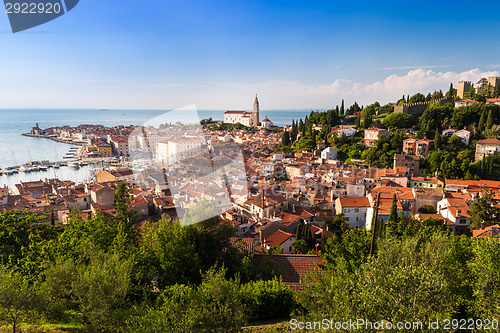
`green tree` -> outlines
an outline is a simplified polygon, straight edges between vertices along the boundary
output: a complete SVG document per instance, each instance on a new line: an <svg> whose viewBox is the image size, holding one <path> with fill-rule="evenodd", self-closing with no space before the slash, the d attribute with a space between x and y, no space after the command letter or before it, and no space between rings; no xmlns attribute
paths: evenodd
<svg viewBox="0 0 500 333"><path fill-rule="evenodd" d="M297 138L298 132L297 125L293 119L292 124L292 126L290 134L290 139L291 143L295 142Z"/></svg>
<svg viewBox="0 0 500 333"><path fill-rule="evenodd" d="M485 129L491 129L493 125L493 110L489 109L491 110L489 111L486 123L486 125Z"/></svg>
<svg viewBox="0 0 500 333"><path fill-rule="evenodd" d="M453 83L450 83L450 87L445 96L448 97L453 97L455 95L456 91L453 86Z"/></svg>
<svg viewBox="0 0 500 333"><path fill-rule="evenodd" d="M159 296L155 307L147 309L142 316L132 317L127 320L127 327L130 332L148 333L169 332L240 332L242 327L248 320L250 310L247 305L249 297L241 292L239 279L225 279L225 269L211 269L203 276L203 282L197 287L176 284L166 288Z"/></svg>
<svg viewBox="0 0 500 333"><path fill-rule="evenodd" d="M441 133L437 128L434 137L434 145L436 149L441 149L442 145Z"/></svg>
<svg viewBox="0 0 500 333"><path fill-rule="evenodd" d="M431 205L424 205L418 209L418 212L424 214L436 214L437 212L435 208Z"/></svg>
<svg viewBox="0 0 500 333"><path fill-rule="evenodd" d="M500 314L500 310L498 306L500 303L500 244L497 238L485 238L479 240L473 244L474 255L474 259L469 266L472 272L473 289L475 301L475 315L478 317L487 316L493 318L497 318Z"/></svg>
<svg viewBox="0 0 500 333"><path fill-rule="evenodd" d="M341 105L339 113L340 116L342 116L346 113L345 112L344 100L342 99Z"/></svg>
<svg viewBox="0 0 500 333"><path fill-rule="evenodd" d="M500 223L500 208L497 206L500 204L500 200L497 199L494 194L488 191L481 197L472 203L470 207L469 213L471 217L471 221L470 230L480 229L482 222L486 226L490 226L495 224Z"/></svg>
<svg viewBox="0 0 500 333"><path fill-rule="evenodd" d="M0 265L0 322L12 326L12 332L16 333L21 323L32 323L39 319L39 317L41 295L36 286L30 284L24 280L20 274L9 270Z"/></svg>
<svg viewBox="0 0 500 333"><path fill-rule="evenodd" d="M390 232L394 233L397 232L398 226L398 219L397 198L395 193L394 193L391 206L389 217L387 224L387 228Z"/></svg>
<svg viewBox="0 0 500 333"><path fill-rule="evenodd" d="M385 119L383 121L383 125L388 128L390 129L397 128L409 128L413 126L415 122L415 120L413 116L409 114L401 113L393 113L388 115L387 115Z"/></svg>
<svg viewBox="0 0 500 333"><path fill-rule="evenodd" d="M290 146L291 142L290 141L290 136L288 131L285 131L282 137L282 140L281 145L284 146Z"/></svg>
<svg viewBox="0 0 500 333"><path fill-rule="evenodd" d="M94 330L98 330L105 331L121 325L125 318L122 317L125 306L127 302L127 297L131 287L132 260L122 259L116 254L95 253L91 255L88 265L78 265L76 280L72 283L71 287L80 310L86 320Z"/></svg>
<svg viewBox="0 0 500 333"><path fill-rule="evenodd" d="M481 114L481 115L478 127L478 130L481 134L485 129L486 125L486 111L483 111Z"/></svg>

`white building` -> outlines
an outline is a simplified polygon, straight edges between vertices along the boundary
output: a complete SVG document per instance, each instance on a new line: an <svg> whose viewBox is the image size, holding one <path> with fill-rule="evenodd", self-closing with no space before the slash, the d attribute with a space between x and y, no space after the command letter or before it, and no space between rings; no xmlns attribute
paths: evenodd
<svg viewBox="0 0 500 333"><path fill-rule="evenodd" d="M229 110L224 113L224 123L230 123L234 124L239 123L245 126L259 126L259 113L260 109L258 99L256 94L254 104L254 108L253 112L243 111L235 111Z"/></svg>
<svg viewBox="0 0 500 333"><path fill-rule="evenodd" d="M470 140L471 132L467 130L463 129L458 131L454 133L454 135L460 138L462 142L463 143L468 146L470 142Z"/></svg>
<svg viewBox="0 0 500 333"><path fill-rule="evenodd" d="M267 251L274 247L279 247L283 250L283 254L293 254L293 249L292 245L294 241L295 243L296 238L291 234L281 230L278 230L268 237L264 239L262 246Z"/></svg>
<svg viewBox="0 0 500 333"><path fill-rule="evenodd" d="M344 214L344 220L348 223L350 228L361 228L365 226L366 220L367 211L370 207L370 203L368 197L340 197L335 200L335 214Z"/></svg>
<svg viewBox="0 0 500 333"><path fill-rule="evenodd" d="M456 136L460 138L462 143L466 144L464 145L469 145L470 141L471 132L465 129L460 130L452 129L454 128L450 128L442 131L442 135L446 136L447 138L451 138L452 136Z"/></svg>
<svg viewBox="0 0 500 333"><path fill-rule="evenodd" d="M342 125L337 128L332 129L332 133L334 133L334 135L339 136L345 135L346 137L350 137L355 135L357 132L355 128L351 126L346 126Z"/></svg>
<svg viewBox="0 0 500 333"><path fill-rule="evenodd" d="M262 120L261 124L262 128L269 128L273 127L273 125L272 121L270 121L267 117L267 116Z"/></svg>
<svg viewBox="0 0 500 333"><path fill-rule="evenodd" d="M168 164L174 163L178 161L194 155L200 152L202 144L201 140L198 138L190 138L184 137L171 140L167 142L159 142L157 145L157 150L156 159L160 162Z"/></svg>
<svg viewBox="0 0 500 333"><path fill-rule="evenodd" d="M455 102L455 108L469 106L475 103L478 103L474 100L468 99L462 99L464 100L459 100Z"/></svg>
<svg viewBox="0 0 500 333"><path fill-rule="evenodd" d="M338 151L336 148L332 147L326 147L321 153L321 158L327 160L335 160L337 159Z"/></svg>
<svg viewBox="0 0 500 333"><path fill-rule="evenodd" d="M468 212L470 208L465 200L461 198L445 198L437 203L437 210L440 215L452 221L455 225L455 232L458 234L462 234L467 232L467 228L471 225L470 216Z"/></svg>

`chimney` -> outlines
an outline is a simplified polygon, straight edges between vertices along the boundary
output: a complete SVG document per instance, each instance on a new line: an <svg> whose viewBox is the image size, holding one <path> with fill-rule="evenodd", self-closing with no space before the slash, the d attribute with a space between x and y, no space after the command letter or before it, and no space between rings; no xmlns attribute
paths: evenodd
<svg viewBox="0 0 500 333"><path fill-rule="evenodd" d="M480 230L485 230L485 226L484 221L481 222L481 226Z"/></svg>
<svg viewBox="0 0 500 333"><path fill-rule="evenodd" d="M293 213L297 212L296 211L295 208L295 204L293 204Z"/></svg>

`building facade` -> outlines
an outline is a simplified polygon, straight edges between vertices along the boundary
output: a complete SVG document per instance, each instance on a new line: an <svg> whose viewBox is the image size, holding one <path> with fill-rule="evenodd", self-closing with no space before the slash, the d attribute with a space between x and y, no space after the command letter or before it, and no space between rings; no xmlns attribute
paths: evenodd
<svg viewBox="0 0 500 333"><path fill-rule="evenodd" d="M500 140L496 139L486 139L478 141L477 142L476 144L475 161L482 160L485 156L489 156L497 154L500 152Z"/></svg>
<svg viewBox="0 0 500 333"><path fill-rule="evenodd" d="M224 123L230 123L235 124L239 123L245 126L251 127L252 126L259 126L259 117L260 107L258 99L256 94L254 102L254 107L253 112L243 111L237 111L229 110L224 113Z"/></svg>

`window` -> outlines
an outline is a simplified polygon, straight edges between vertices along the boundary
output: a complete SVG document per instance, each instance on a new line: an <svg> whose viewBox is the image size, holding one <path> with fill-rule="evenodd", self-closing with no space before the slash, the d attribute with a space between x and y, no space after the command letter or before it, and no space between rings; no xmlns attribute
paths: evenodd
<svg viewBox="0 0 500 333"><path fill-rule="evenodd" d="M356 216L356 222L359 222L359 217Z"/></svg>
<svg viewBox="0 0 500 333"><path fill-rule="evenodd" d="M349 217L344 217L345 222L349 222Z"/></svg>
<svg viewBox="0 0 500 333"><path fill-rule="evenodd" d="M355 211L355 213L359 213L359 208L356 208Z"/></svg>
<svg viewBox="0 0 500 333"><path fill-rule="evenodd" d="M347 208L343 211L346 213L349 213L349 208Z"/></svg>

